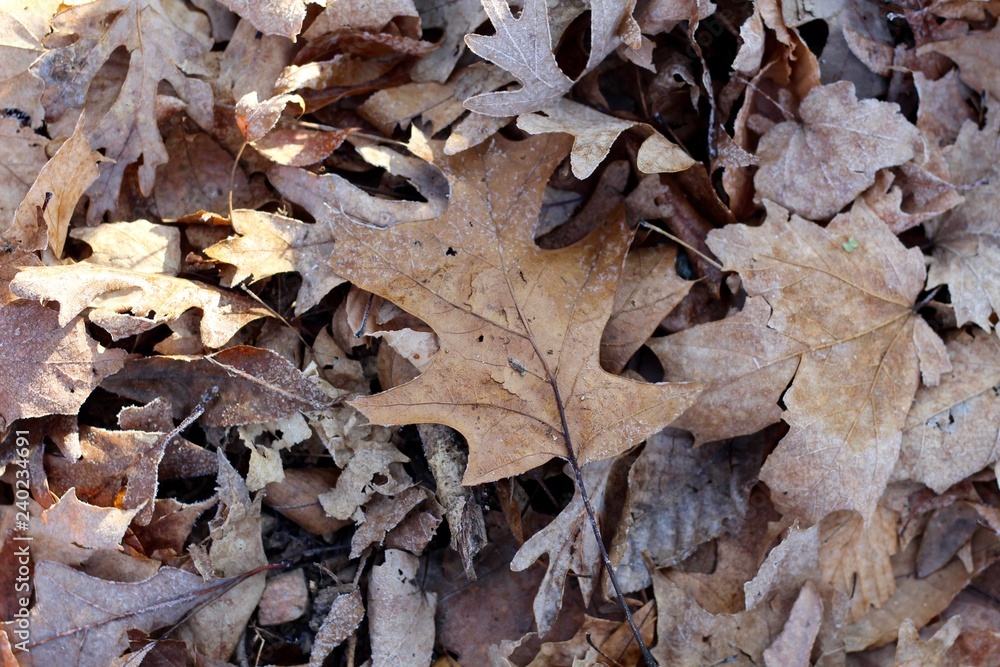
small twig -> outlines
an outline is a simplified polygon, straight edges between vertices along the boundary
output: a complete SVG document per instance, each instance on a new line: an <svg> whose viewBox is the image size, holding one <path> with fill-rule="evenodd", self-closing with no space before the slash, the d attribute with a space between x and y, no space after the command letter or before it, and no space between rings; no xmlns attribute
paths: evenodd
<svg viewBox="0 0 1000 667"><path fill-rule="evenodd" d="M514 295L515 293L506 269L503 273L516 310L530 344L545 373L549 384L552 389L559 416L567 453L567 459L574 473L576 484L585 508L589 523L597 543L604 568L608 574L618 600L647 667L657 667L657 663L645 643L629 608L604 543L603 537L582 475L582 470L574 449L564 403L555 377L535 339L528 323Z"/></svg>
<svg viewBox="0 0 1000 667"><path fill-rule="evenodd" d="M233 165L230 176L228 199L229 209L229 219L231 223L233 219L233 194L235 179L235 174L238 167L239 161L244 151L248 144L248 142L244 142L241 146L233 162Z"/></svg>
<svg viewBox="0 0 1000 667"><path fill-rule="evenodd" d="M360 338L362 337L367 326L367 322L374 297L374 293L369 293L369 295L363 315L361 326L354 334L354 338Z"/></svg>
<svg viewBox="0 0 1000 667"><path fill-rule="evenodd" d="M696 254L708 263L721 271L725 271L724 267L716 261L674 235L643 220L638 223L643 227L659 233L677 243L692 252Z"/></svg>

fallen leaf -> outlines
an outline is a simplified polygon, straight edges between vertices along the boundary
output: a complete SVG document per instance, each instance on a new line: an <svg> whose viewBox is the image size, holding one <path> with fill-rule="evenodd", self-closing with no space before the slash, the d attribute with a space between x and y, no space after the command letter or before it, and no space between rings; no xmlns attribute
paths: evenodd
<svg viewBox="0 0 1000 667"><path fill-rule="evenodd" d="M784 540L794 542L794 554L789 563L782 563L782 554L773 553L767 558L774 561L770 568L782 570L781 581L773 588L766 582L750 581L747 586L758 590L758 602L752 606L748 595L748 610L735 614L709 614L660 571L653 570L652 576L657 609L657 644L652 650L654 657L662 664L680 667L697 667L721 663L745 666L761 664L764 653L778 637L782 625L787 621L799 588L811 572L809 557L802 558L802 551L808 556L810 542L814 569L816 530L811 529L792 534ZM769 566L766 561L762 571Z"/></svg>
<svg viewBox="0 0 1000 667"><path fill-rule="evenodd" d="M57 257L61 256L71 217L81 195L98 177L97 162L102 160L100 154L93 150L83 134L84 119L82 115L71 137L62 144L51 159L41 169L15 213L13 222L4 234L5 238L16 242L26 251L42 250L48 245Z"/></svg>
<svg viewBox="0 0 1000 667"><path fill-rule="evenodd" d="M76 461L52 455L46 456L46 470L49 482L56 493L64 494L74 487L81 498L95 505L139 511L134 520L140 525L147 525L152 518L158 482L157 468L164 452L165 440L163 434L137 431L114 431L88 426L80 426L80 441L83 457Z"/></svg>
<svg viewBox="0 0 1000 667"><path fill-rule="evenodd" d="M787 121L776 125L762 137L757 152L761 164L753 181L759 198L772 200L807 218L818 220L831 217L875 182L875 172L881 168L899 165L913 158L920 132L899 113L898 105L870 99L857 101L853 84L847 81L813 88L798 107L801 122Z"/></svg>
<svg viewBox="0 0 1000 667"><path fill-rule="evenodd" d="M161 274L151 274L82 262L74 265L31 267L22 268L11 283L11 291L22 298L60 302L58 321L62 327L87 308L96 308L105 312L132 312L135 316L146 319L150 312L156 313L149 321L160 323L174 320L193 308L200 309L202 315L200 329L202 340L207 347L218 348L226 344L240 328L254 320L270 316L270 312L252 300L203 283Z"/></svg>
<svg viewBox="0 0 1000 667"><path fill-rule="evenodd" d="M293 521L307 531L321 535L332 533L345 526L350 525L348 521L331 517L324 512L318 497L332 489L338 476L336 469L320 468L305 468L301 469L284 469L284 478L280 481L268 483L265 488L264 503L287 518Z"/></svg>
<svg viewBox="0 0 1000 667"><path fill-rule="evenodd" d="M248 20L258 31L267 35L279 35L294 41L301 30L303 22L306 17L308 4L326 5L326 0L269 0L265 2L255 2L251 0L220 0L221 3L232 11Z"/></svg>
<svg viewBox="0 0 1000 667"><path fill-rule="evenodd" d="M327 260L334 250L334 239L329 227L322 224L309 224L275 214L240 209L232 212L232 227L240 236L227 239L204 250L207 256L234 266L235 270L224 270L225 283L231 287L251 277L253 282L281 273L296 271L302 276L302 285L295 307L296 314L301 314L313 307L332 289L345 281L333 273Z"/></svg>
<svg viewBox="0 0 1000 667"><path fill-rule="evenodd" d="M331 259L334 271L363 289L379 294L428 323L438 334L441 346L429 368L418 379L376 396L359 398L352 402L375 423L442 423L460 431L469 442L470 456L464 484L475 484L514 475L566 454L554 386L571 388L561 401L580 464L616 455L663 427L689 404L699 388L681 384L647 384L612 376L599 367L599 342L609 316L630 237L621 208L610 223L570 248L545 251L535 245L530 229L537 217L546 177L564 153L565 142L545 138L514 142L499 139L438 163L451 180L451 202L444 216L425 223L400 223L386 229L369 228L328 210L321 220L332 227L340 249Z"/></svg>
<svg viewBox="0 0 1000 667"><path fill-rule="evenodd" d="M235 346L207 356L163 356L142 358L128 363L121 372L106 379L103 388L137 401L147 402L160 397L169 397L175 419L181 420L188 416L211 388L218 389L218 397L207 406L199 422L209 426L234 426L267 422L287 417L299 411L315 411L329 406L330 400L324 392L281 356L268 350L246 346Z"/></svg>
<svg viewBox="0 0 1000 667"><path fill-rule="evenodd" d="M668 428L648 438L645 447L629 471L627 503L624 517L613 540L612 554L621 554L615 570L624 592L643 590L652 582L644 558L657 567L671 567L692 554L699 545L736 527L747 511L750 488L756 480L764 447L768 444L768 438L752 437L694 447L691 436L676 429Z"/></svg>
<svg viewBox="0 0 1000 667"><path fill-rule="evenodd" d="M814 583L809 580L802 588L794 604L787 620L781 632L770 646L762 653L766 667L807 667L811 665L810 657L823 617L823 603Z"/></svg>
<svg viewBox="0 0 1000 667"><path fill-rule="evenodd" d="M820 522L820 568L822 582L845 597L849 606L848 620L854 621L864 615L870 607L880 607L895 591L895 582L890 559L898 550L897 528L898 514L880 505L867 523L858 513L846 511L832 513Z"/></svg>
<svg viewBox="0 0 1000 667"><path fill-rule="evenodd" d="M465 100L465 106L472 111L491 116L501 117L533 112L550 107L569 91L574 82L562 72L553 53L548 11L544 0L526 0L519 17L514 19L507 0L481 0L496 33L488 36L472 34L466 36L465 41L470 50L512 74L523 85L519 90L484 93ZM578 79L598 65L621 42L618 32L622 24L634 25L631 15L633 4L608 0L591 0L590 53L584 70Z"/></svg>
<svg viewBox="0 0 1000 667"><path fill-rule="evenodd" d="M86 242L93 251L87 261L100 265L136 271L141 273L177 275L181 260L180 230L175 227L152 223L146 220L138 220L131 222L105 223L95 228L83 227L70 230L70 237Z"/></svg>
<svg viewBox="0 0 1000 667"><path fill-rule="evenodd" d="M944 375L938 387L919 387L905 424L900 455L895 476L922 482L939 494L976 472L989 466L1000 457L1000 401L994 389L1000 382L1000 342L996 337L976 328L970 333L960 332L948 338L946 345L954 370Z"/></svg>
<svg viewBox="0 0 1000 667"><path fill-rule="evenodd" d="M971 322L990 332L993 326L991 316L1000 305L1000 235L997 231L998 215L997 203L1000 199L1000 167L994 157L1000 146L1000 114L992 113L986 127L980 129L973 123L965 123L956 142L946 154L953 183L963 187L964 202L944 217L927 223L927 233L934 243L933 257L928 272L928 287L948 284L958 326Z"/></svg>
<svg viewBox="0 0 1000 667"><path fill-rule="evenodd" d="M390 664L400 667L425 667L430 662L434 643L434 614L437 601L437 594L423 592L418 585L419 559L400 550L390 549L385 552L385 563L373 568L369 586L368 603L369 626L371 635L373 665Z"/></svg>
<svg viewBox="0 0 1000 667"><path fill-rule="evenodd" d="M267 564L262 538L260 509L262 504L260 494L252 502L243 478L232 467L220 448L218 452L218 479L216 488L219 498L216 516L209 523L211 541L206 552L200 545L191 548L195 566L206 580L213 581L226 580ZM251 615L257 607L265 587L266 573L260 572L226 588L220 596L210 601L178 629L177 636L186 640L206 657L224 661L230 657L244 632Z"/></svg>
<svg viewBox="0 0 1000 667"><path fill-rule="evenodd" d="M958 73L961 80L975 90L988 93L995 99L1000 99L1000 74L991 64L1000 60L1000 27L995 27L989 31L972 31L957 39L932 42L917 49L917 54L922 55L928 52L935 52L946 56L959 65Z"/></svg>
<svg viewBox="0 0 1000 667"><path fill-rule="evenodd" d="M350 637L361 623L365 612L359 589L349 593L340 595L333 603L313 641L313 646L309 660L308 667L321 667L326 657L338 646Z"/></svg>
<svg viewBox="0 0 1000 667"><path fill-rule="evenodd" d="M82 318L71 318L62 324L54 311L32 302L14 301L0 306L0 424L0 430L4 430L17 419L44 416L50 414L76 414L89 395L105 377L118 371L124 363L125 353L120 350L106 350L87 335Z"/></svg>
<svg viewBox="0 0 1000 667"><path fill-rule="evenodd" d="M579 489L577 489L570 503L550 524L527 540L513 558L510 567L515 572L526 570L544 555L548 554L548 567L534 599L533 609L539 636L547 636L562 606L565 582L571 571L576 575L585 604L592 596L602 568L600 552L590 524ZM583 480L596 515L600 516L604 511L605 497L614 494L621 482L621 472L613 476L614 460L596 461L583 469ZM609 482L614 487L609 495Z"/></svg>
<svg viewBox="0 0 1000 667"><path fill-rule="evenodd" d="M23 7L23 15L18 16L8 4L0 14L0 90L0 96L6 108L17 110L26 116L24 126L38 129L44 121L44 112L41 101L44 85L43 81L30 70L30 65L45 51L39 40L48 31L49 8L37 3ZM6 220L9 216L3 211L0 220ZM40 27L33 24L41 22Z"/></svg>
<svg viewBox="0 0 1000 667"><path fill-rule="evenodd" d="M100 0L87 4L68 7L53 18L53 29L59 37L77 36L72 44L46 52L32 67L47 84L43 100L48 118L58 119L85 105L88 92L103 66L120 46L128 52L127 74L117 95L102 117L93 119L95 126L87 125L87 137L92 147L105 149L108 158L96 182L88 191L91 199L86 218L92 222L100 221L106 212L115 211L126 167L140 160L138 185L145 196L152 192L157 167L167 162L168 156L156 123L156 104L160 82L168 81L175 93L187 103L187 112L203 129L213 126L211 86L196 75L207 73L197 65L197 59L212 48L207 17L172 0L138 0L123 7L115 0Z"/></svg>
<svg viewBox="0 0 1000 667"><path fill-rule="evenodd" d="M523 114L517 118L517 126L530 134L559 132L574 135L574 142L570 157L574 175L581 180L589 177L610 152L613 143L622 132L638 125L648 128L651 134L640 146L637 158L640 172L655 173L681 171L696 163L685 151L660 135L648 125L606 115L581 104L565 99L561 99L556 103L537 113Z"/></svg>
<svg viewBox="0 0 1000 667"><path fill-rule="evenodd" d="M417 63L410 76L416 81L433 81L441 83L447 80L452 71L465 51L465 36L473 31L487 19L481 0L415 0L423 28L441 28L443 32L436 49Z"/></svg>
<svg viewBox="0 0 1000 667"><path fill-rule="evenodd" d="M136 583L122 583L95 578L60 564L43 562L36 566L34 576L36 602L31 612L32 635L29 646L33 659L42 664L56 665L71 664L80 667L106 667L109 658L119 656L128 645L126 634L128 630L138 629L148 633L180 622L188 612L205 601L206 596L227 586L228 580L206 581L196 574L164 566L152 578ZM78 604L66 605L68 599L75 600Z"/></svg>
<svg viewBox="0 0 1000 667"><path fill-rule="evenodd" d="M34 562L50 561L72 566L78 566L89 558L96 549L118 549L128 527L138 512L137 508L123 510L111 507L100 507L86 503L78 499L74 488L70 488L60 499L46 510L33 503L31 533L32 542L31 551Z"/></svg>
<svg viewBox="0 0 1000 667"><path fill-rule="evenodd" d="M916 557L917 577L925 578L948 564L968 543L980 526L981 520L980 514L972 504L964 502L955 502L932 512L924 530Z"/></svg>
<svg viewBox="0 0 1000 667"><path fill-rule="evenodd" d="M961 618L956 616L951 618L929 639L925 641L921 640L912 621L908 618L901 624L896 652L894 667L941 667L952 663L946 662L947 653L958 637L962 627Z"/></svg>
<svg viewBox="0 0 1000 667"><path fill-rule="evenodd" d="M782 393L785 410L780 417L792 428L765 463L761 473L780 507L816 522L837 509L855 509L869 520L886 485L898 455L905 418L920 379L932 386L950 366L942 341L911 308L924 283L923 255L916 249L906 250L881 221L857 203L850 213L836 217L825 229L771 204L765 225L754 229L738 224L710 233L708 243L729 269L739 271L748 295L765 297L772 309L767 326L793 342L791 351L755 362L751 374L774 384L760 385L754 390L768 395L764 403L773 413L772 400ZM701 380L711 387L729 374L721 353ZM791 387L784 391L795 357L800 358ZM731 400L739 407L746 401L738 391ZM777 364L788 364L780 373L771 370ZM702 345L710 345L716 326ZM847 248L853 238L858 247Z"/></svg>
<svg viewBox="0 0 1000 667"><path fill-rule="evenodd" d="M16 118L0 118L0 153L3 157L6 168L0 180L0 220L7 226L46 162L44 137L24 126ZM0 22L5 21L6 15L0 13ZM14 230L4 231L4 239L9 232ZM0 54L3 48L0 44Z"/></svg>

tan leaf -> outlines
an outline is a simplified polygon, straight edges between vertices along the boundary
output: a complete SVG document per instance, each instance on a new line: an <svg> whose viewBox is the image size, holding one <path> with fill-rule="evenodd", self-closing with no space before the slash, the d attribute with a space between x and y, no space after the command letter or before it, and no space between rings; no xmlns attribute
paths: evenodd
<svg viewBox="0 0 1000 667"><path fill-rule="evenodd" d="M359 589L349 593L341 595L336 598L315 637L309 660L308 667L322 667L325 658L338 646L350 637L360 624L365 612Z"/></svg>
<svg viewBox="0 0 1000 667"><path fill-rule="evenodd" d="M138 509L119 509L111 507L100 507L86 503L78 499L74 488L70 488L55 504L44 510L33 502L31 532L32 542L31 549L34 562L50 561L72 566L78 566L90 557L95 549L119 549L123 538Z"/></svg>
<svg viewBox="0 0 1000 667"><path fill-rule="evenodd" d="M13 118L0 118L0 153L3 157L5 168L0 181L0 224L5 226L9 224L28 191L46 162L45 139ZM16 228L4 232L5 239L11 231L16 231ZM0 23L4 20L4 14L0 13Z"/></svg>
<svg viewBox="0 0 1000 667"><path fill-rule="evenodd" d="M414 486L400 493L390 496L382 495L374 497L365 507L364 521L357 529L351 541L350 559L357 558L370 547L383 544L395 548L403 548L402 544L389 544L388 537L397 529L405 526L404 520L410 517L431 513L417 511L420 505L429 503L436 517L431 523L425 540L418 540L419 544L407 545L413 547L406 550L418 555L422 552L430 538L434 533L441 520L440 508L434 506L433 494L421 487Z"/></svg>
<svg viewBox="0 0 1000 667"><path fill-rule="evenodd" d="M996 26L990 31L976 30L954 40L937 41L921 47L917 50L918 56L930 52L935 52L946 56L959 65L958 73L961 80L975 90L987 93L995 99L1000 99L1000 73L994 65L1000 60L1000 26Z"/></svg>
<svg viewBox="0 0 1000 667"><path fill-rule="evenodd" d="M519 90L484 93L465 100L466 108L485 115L501 117L533 112L550 107L569 91L574 82L561 71L552 51L552 37L545 0L526 0L519 17L514 19L507 0L481 0L496 33L489 36L470 34L464 39L471 51L511 73L523 85ZM591 0L590 50L586 67L577 80L594 68L622 42L618 32L623 24L628 32L634 24L631 14L633 3L610 0Z"/></svg>
<svg viewBox="0 0 1000 667"><path fill-rule="evenodd" d="M890 559L898 550L898 542L896 530L898 515L880 505L869 521L865 523L857 513L845 511L834 513L824 518L820 525L820 568L823 582L845 596L849 601L850 609L849 620L856 620L865 614L871 606L879 607L896 591Z"/></svg>
<svg viewBox="0 0 1000 667"><path fill-rule="evenodd" d="M81 227L70 230L70 236L91 245L92 255L86 260L96 264L136 271L142 273L176 275L180 267L181 255L180 230L172 226L151 223L147 220L138 220L131 222L105 223L97 227Z"/></svg>
<svg viewBox="0 0 1000 667"><path fill-rule="evenodd" d="M160 397L170 398L174 419L181 420L188 416L205 394L214 387L219 391L218 398L210 403L199 421L207 426L231 426L266 422L287 417L298 411L313 411L329 406L330 400L324 392L281 356L268 350L246 346L235 346L207 356L164 356L143 358L128 363L121 372L104 380L104 388L137 401L147 402Z"/></svg>
<svg viewBox="0 0 1000 667"><path fill-rule="evenodd" d="M949 338L947 346L954 370L943 377L939 386L919 388L904 429L901 451L896 476L922 482L939 493L1000 459L1000 400L993 388L1000 383L1000 340L976 328L971 334L959 332Z"/></svg>
<svg viewBox="0 0 1000 667"><path fill-rule="evenodd" d="M956 616L951 618L926 641L921 640L913 623L909 618L904 621L900 629L896 652L894 667L943 667L948 664L945 656L958 637L962 627L961 618Z"/></svg>
<svg viewBox="0 0 1000 667"><path fill-rule="evenodd" d="M76 461L52 455L46 456L46 470L50 484L56 493L62 494L75 487L78 495L91 504L129 510L138 510L135 520L139 525L147 525L152 518L158 481L157 469L164 452L165 440L162 434L137 431L112 431L90 426L80 426L80 441L84 457Z"/></svg>
<svg viewBox="0 0 1000 667"><path fill-rule="evenodd" d="M823 617L823 603L813 582L809 581L802 589L781 632L775 640L763 653L766 667L807 667L811 665L810 657Z"/></svg>
<svg viewBox="0 0 1000 667"><path fill-rule="evenodd" d="M106 212L115 210L125 169L140 159L139 184L143 195L151 194L154 182L156 167L167 162L168 156L157 126L156 103L161 82L168 82L176 94L187 103L186 112L202 127L211 128L213 124L211 86L196 75L207 74L195 62L213 46L207 16L173 0L140 0L124 5L114 0L99 1L65 8L53 20L53 28L58 37L77 37L72 44L47 52L33 67L47 84L43 99L48 117L58 119L76 108L84 107L88 92L103 66L120 46L129 54L127 73L117 96L102 118L94 117L86 126L86 135L93 147L106 149L105 155L113 161L105 164L97 181L89 191L91 200L87 215L90 222L100 221Z"/></svg>
<svg viewBox="0 0 1000 667"><path fill-rule="evenodd" d="M698 444L755 432L781 419L782 412L777 403L798 368L800 355L806 347L792 336L767 325L772 315L771 309L762 297L749 297L742 311L722 320L693 327L667 337L651 339L649 346L662 361L668 380L697 379L708 387L696 400L694 405L673 422L672 426L693 432Z"/></svg>
<svg viewBox="0 0 1000 667"><path fill-rule="evenodd" d="M24 250L35 251L50 246L57 257L61 255L72 214L81 195L98 176L97 162L101 160L100 154L92 150L83 134L83 117L72 134L42 168L27 194L17 209L12 225L4 234L5 238L16 241Z"/></svg>
<svg viewBox="0 0 1000 667"><path fill-rule="evenodd" d="M928 287L948 284L958 326L971 322L988 331L993 327L991 316L1000 306L1000 214L1000 165L995 158L1000 146L1000 114L992 113L986 127L980 130L973 122L964 125L955 143L946 154L953 183L963 187L964 202L943 218L927 223L927 234L934 242L933 256L928 273Z"/></svg>
<svg viewBox="0 0 1000 667"><path fill-rule="evenodd" d="M601 364L613 373L620 373L633 354L648 340L659 324L690 290L692 282L681 279L675 269L676 249L665 246L647 248L640 248L628 254L616 297L612 315L602 335L601 346Z"/></svg>
<svg viewBox="0 0 1000 667"><path fill-rule="evenodd" d="M511 562L510 568L517 573L527 569L544 555L548 555L548 567L534 599L533 608L539 635L544 637L552 627L562 606L565 582L571 571L576 575L585 603L589 602L601 571L601 556L587 516L582 497L577 489L572 500L549 525L535 534L523 544ZM613 477L614 459L595 462L583 468L583 480L596 514L600 516L603 512L609 484ZM621 479L611 494L619 492Z"/></svg>
<svg viewBox="0 0 1000 667"><path fill-rule="evenodd" d="M370 579L368 599L368 610L372 647L372 659L374 664L390 664L400 667L425 667L430 662L434 641L434 614L438 595L424 592L419 588L419 559L400 550L390 549L385 552L385 564L374 567Z"/></svg>
<svg viewBox="0 0 1000 667"><path fill-rule="evenodd" d="M646 124L622 120L599 112L584 105L565 99L561 99L537 113L523 114L518 117L517 126L530 134L557 132L571 134L575 137L570 157L574 175L581 180L589 177L609 153L613 143L622 132L640 124L653 133L641 146L638 158L640 172L652 173L681 171L696 163L685 151L664 138Z"/></svg>
<svg viewBox="0 0 1000 667"><path fill-rule="evenodd" d="M426 200L425 202L393 201L370 195L347 180L333 173L318 175L296 168L276 167L269 174L269 179L279 191L304 207L318 222L338 213L354 217L379 226L387 226L405 221L424 220L441 215L448 205L448 183L437 167L422 160L386 150L364 147L359 151L363 158L395 175L407 178Z"/></svg>
<svg viewBox="0 0 1000 667"><path fill-rule="evenodd" d="M165 143L169 160L158 168L153 194L159 216L165 220L197 219L206 211L228 211L231 191L233 207L247 207L251 205L250 184L242 168L233 169L234 156L205 132L187 132L179 122L166 134Z"/></svg>
<svg viewBox="0 0 1000 667"><path fill-rule="evenodd" d="M955 142L964 123L973 119L973 111L969 105L958 101L964 97L963 87L959 82L958 72L952 70L939 79L935 80L928 79L922 72L917 71L913 73L914 81L920 100L918 112L917 125L924 135L932 138L940 144L950 145Z"/></svg>
<svg viewBox="0 0 1000 667"><path fill-rule="evenodd" d="M657 643L652 652L659 663L676 667L701 667L705 665L726 664L746 666L762 664L764 651L773 644L793 607L796 593L815 565L815 529L790 534L784 542L794 542L794 554L780 554L792 557L786 562L781 558L770 564L771 569L781 569L783 579L774 587L767 585L757 586L758 579L748 582L747 586L759 589L758 603L737 614L711 614L702 608L666 576L655 569L652 573L655 599L657 603ZM769 562L774 557L779 545L769 556ZM811 550L812 561L806 557ZM769 566L765 561L762 571Z"/></svg>
<svg viewBox="0 0 1000 667"><path fill-rule="evenodd" d="M263 2L251 0L219 0L222 4L237 14L247 19L258 31L267 35L278 35L283 36L294 41L301 30L307 11L307 6L311 4L326 5L326 0L268 0Z"/></svg>
<svg viewBox="0 0 1000 667"><path fill-rule="evenodd" d="M6 108L16 110L21 113L24 127L39 128L45 119L41 101L44 85L40 78L30 71L29 67L44 51L39 39L48 31L48 21L51 15L42 3L34 3L23 6L23 15L17 15L10 6L5 4L0 12L0 96ZM6 220L8 216L4 213L0 220Z"/></svg>
<svg viewBox="0 0 1000 667"><path fill-rule="evenodd" d="M321 162L337 149L356 128L332 131L319 131L307 129L275 129L262 139L254 142L253 148L273 162L285 166L300 167L307 166Z"/></svg>
<svg viewBox="0 0 1000 667"><path fill-rule="evenodd" d="M29 417L40 417L50 414L76 414L93 389L107 376L120 370L126 356L123 350L106 350L86 334L84 322L80 317L61 325L55 312L36 303L16 301L0 306L0 430L6 429L14 420Z"/></svg>
<svg viewBox="0 0 1000 667"><path fill-rule="evenodd" d="M761 474L780 506L814 521L837 509L854 509L870 519L898 456L904 420L922 374L925 384L936 384L941 373L950 368L942 342L911 308L924 283L923 255L916 249L906 250L882 222L860 205L834 219L825 229L771 204L765 224L754 229L738 224L710 233L708 243L729 269L739 271L749 296L763 296L773 308L767 326L807 349L795 349L762 366L765 372L778 363L794 364L795 356L800 358L793 383L783 397L786 409L782 416L791 429L767 460ZM784 387L788 375L770 374L767 403ZM717 369L725 363L720 353L714 363ZM737 394L733 399L738 407L745 400ZM705 384L718 386L710 373ZM769 376L750 371L761 380ZM725 376L726 370L709 371Z"/></svg>
<svg viewBox="0 0 1000 667"><path fill-rule="evenodd" d="M334 251L334 241L330 228L323 224L309 224L275 214L240 209L232 212L233 229L241 236L223 241L205 250L207 256L232 265L237 268L225 272L226 283L231 286L250 278L254 282L280 273L298 271L302 277L302 283L295 307L295 313L300 314L315 306L329 291L344 281L332 272L327 259Z"/></svg>
<svg viewBox="0 0 1000 667"><path fill-rule="evenodd" d="M439 28L443 31L436 50L416 63L410 76L416 81L444 83L465 51L465 36L473 31L487 19L481 0L415 0L421 19L421 24L424 29Z"/></svg>
<svg viewBox="0 0 1000 667"><path fill-rule="evenodd" d="M897 105L869 99L859 102L852 83L845 81L812 89L799 107L801 122L787 121L776 125L762 137L757 152L761 165L754 179L758 197L772 200L807 218L828 219L875 182L875 171L881 168L899 165L911 159L920 134L900 113Z"/></svg>
<svg viewBox="0 0 1000 667"><path fill-rule="evenodd" d="M126 634L129 629L139 629L147 633L176 624L191 610L204 602L207 596L224 584L224 580L206 581L196 574L164 566L151 578L135 583L124 583L99 579L59 564L43 562L36 566L34 576L36 603L31 612L32 635L29 645L32 658L40 664L85 667L107 667L110 658L119 656L128 645ZM67 604L66 600L74 600L75 604Z"/></svg>
<svg viewBox="0 0 1000 667"><path fill-rule="evenodd" d="M317 497L332 489L337 480L337 470L332 468L284 469L284 478L280 481L269 483L265 488L264 503L271 508L310 532L322 535L335 532L351 522L330 517L323 510Z"/></svg>
<svg viewBox="0 0 1000 667"><path fill-rule="evenodd" d="M616 568L620 584L625 592L642 590L651 584L644 557L657 567L673 566L693 553L699 545L735 527L747 511L747 499L758 472L766 440L732 440L695 448L691 437L682 431L668 428L648 438L645 447L629 471L626 513L614 538L612 554L622 551Z"/></svg>
<svg viewBox="0 0 1000 667"><path fill-rule="evenodd" d="M242 97L237 103L235 110L236 123L247 142L252 143L264 138L275 126L288 104L299 105L300 113L305 111L305 103L299 95L287 94L277 95L263 101L258 101L257 91L251 91Z"/></svg>
<svg viewBox="0 0 1000 667"><path fill-rule="evenodd" d="M576 245L560 250L541 250L531 236L547 177L565 153L565 142L544 138L515 142L499 139L438 163L452 182L450 204L444 216L424 223L400 223L384 230L364 225L328 210L317 218L332 228L340 249L331 259L335 271L361 288L383 296L429 324L439 336L441 348L428 369L418 379L378 395L358 399L353 403L375 423L442 423L462 432L470 443L470 458L464 484L481 483L524 472L554 457L565 456L561 419L552 386L564 387L563 408L580 463L612 457L663 427L690 403L699 388L691 385L647 384L611 375L599 367L600 338L613 308L613 299L631 237L621 207L609 223Z"/></svg>
<svg viewBox="0 0 1000 667"><path fill-rule="evenodd" d="M58 321L63 326L88 307L115 312L130 312L145 319L150 312L156 313L150 321L161 323L175 320L192 308L200 309L202 314L200 330L203 343L210 348L222 347L242 327L253 320L271 315L268 311L249 298L231 294L224 290L193 281L175 277L100 266L84 262L72 265L32 267L23 267L11 283L11 291L22 298L60 302Z"/></svg>
<svg viewBox="0 0 1000 667"><path fill-rule="evenodd" d="M870 647L882 646L896 639L900 629L906 619L910 619L914 627L923 627L945 609L951 601L967 584L977 574L996 561L1000 554L1000 540L988 531L980 529L975 536L973 542L973 571L969 572L960 560L954 559L946 566L923 578L917 576L916 569L916 555L919 541L912 542L907 549L893 557L893 570L896 582L896 592L880 608L872 609L858 621L845 625L841 631L846 651L860 651Z"/></svg>
<svg viewBox="0 0 1000 667"><path fill-rule="evenodd" d="M221 578L234 577L250 570L268 564L262 541L260 508L261 504L260 494L252 502L244 480L232 467L220 448L218 452L219 471L217 485L219 500L216 517L209 522L211 541L205 562L206 571L200 573L207 579L217 581ZM201 653L216 660L227 660L233 652L243 633L251 615L257 607L264 589L266 574L261 572L244 580L209 603L187 621L177 634L178 638L185 639ZM199 566L199 558L195 557L195 566Z"/></svg>

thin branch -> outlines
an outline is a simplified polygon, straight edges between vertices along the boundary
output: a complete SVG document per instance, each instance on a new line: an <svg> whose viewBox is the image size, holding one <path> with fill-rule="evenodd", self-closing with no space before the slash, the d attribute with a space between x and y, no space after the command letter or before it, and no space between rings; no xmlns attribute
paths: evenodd
<svg viewBox="0 0 1000 667"><path fill-rule="evenodd" d="M576 478L576 484L581 496L592 531L596 539L604 568L608 574L618 600L647 667L657 667L657 663L650 653L634 620L618 581L614 568L604 544L604 540L582 475L582 471L573 446L564 403L556 379L534 337L531 329L519 306L507 272L503 273L516 310L527 335L527 338L543 368L553 392L560 419L568 460Z"/></svg>

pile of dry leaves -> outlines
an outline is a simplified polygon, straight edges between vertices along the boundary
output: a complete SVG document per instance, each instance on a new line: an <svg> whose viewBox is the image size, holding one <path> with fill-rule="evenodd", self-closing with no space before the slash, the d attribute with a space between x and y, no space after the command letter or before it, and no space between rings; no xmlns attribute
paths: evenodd
<svg viewBox="0 0 1000 667"><path fill-rule="evenodd" d="M661 666L953 666L1000 664L1000 338L1000 0L496 0L0 0L0 554L0 666L439 665L645 665L637 635Z"/></svg>

